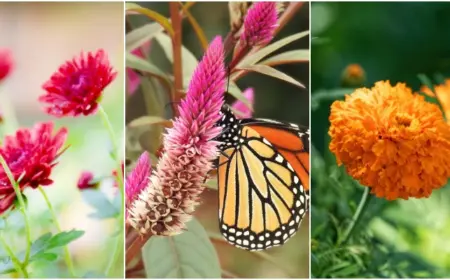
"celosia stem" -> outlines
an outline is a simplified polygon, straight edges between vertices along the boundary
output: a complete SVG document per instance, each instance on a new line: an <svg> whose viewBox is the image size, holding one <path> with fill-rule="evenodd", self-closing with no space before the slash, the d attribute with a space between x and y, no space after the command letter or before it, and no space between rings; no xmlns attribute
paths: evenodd
<svg viewBox="0 0 450 280"><path fill-rule="evenodd" d="M181 49L182 51L182 25L181 23L182 19L180 15L179 6L180 4L177 2L170 2L169 5L171 17L172 26L174 30L174 35L172 39L173 63L174 87L173 101L173 105L174 115L178 115L178 108L177 104L179 103L182 98L181 92L183 88L182 58Z"/></svg>
<svg viewBox="0 0 450 280"><path fill-rule="evenodd" d="M370 189L369 187L365 187L363 195L360 201L357 209L353 217L351 222L345 232L342 239L341 245L346 244L349 240L355 228L360 221L368 205L369 205L370 199L373 195L370 195Z"/></svg>
<svg viewBox="0 0 450 280"><path fill-rule="evenodd" d="M25 278L28 278L28 274L26 271L26 269L23 269L19 259L15 256L13 252L3 237L3 235L0 235L0 242L5 250L9 256L16 270L22 274Z"/></svg>
<svg viewBox="0 0 450 280"><path fill-rule="evenodd" d="M43 197L52 216L55 225L59 233L63 232L58 221L57 216L49 199L43 188L39 185L39 190L41 193ZM64 253L65 261L69 271L70 275L74 278L76 277L73 264L70 253L67 244L65 247L64 245Z"/></svg>
<svg viewBox="0 0 450 280"><path fill-rule="evenodd" d="M248 45L247 44L244 46L237 47L239 48L232 60L232 61L229 66L230 70L230 72L233 72L236 66L249 51L250 49Z"/></svg>
<svg viewBox="0 0 450 280"><path fill-rule="evenodd" d="M21 192L19 184L16 182L8 165L2 155L0 155L0 162L7 175L10 182L14 189L16 195L19 201L20 206L19 208L24 218L25 227L26 235L26 246L25 257L23 263L24 270L26 270L26 267L28 263L30 255L31 243L31 234L30 230L29 221L26 211L26 205Z"/></svg>
<svg viewBox="0 0 450 280"><path fill-rule="evenodd" d="M117 167L117 176L118 184L120 192L119 194L121 197L121 204L122 206L120 210L119 221L119 228L123 228L124 216L125 201L124 190L124 183L121 160L118 154L118 148L117 139L108 116L104 110L102 106L99 106L99 112L102 119L103 123L109 134L113 147L112 157L116 161ZM110 273L119 256L120 252L121 245L123 241L123 231L122 229L117 237L116 243L113 248L113 252L107 266L105 270L105 274L107 277Z"/></svg>

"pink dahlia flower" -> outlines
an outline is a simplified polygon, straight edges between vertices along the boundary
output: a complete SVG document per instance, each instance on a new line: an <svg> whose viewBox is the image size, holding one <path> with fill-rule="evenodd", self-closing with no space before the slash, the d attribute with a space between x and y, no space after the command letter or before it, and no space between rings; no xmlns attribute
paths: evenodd
<svg viewBox="0 0 450 280"><path fill-rule="evenodd" d="M81 52L80 56L68 61L59 68L43 86L43 88L46 92L44 95L40 96L39 101L47 103L46 112L57 117L85 115L95 114L99 100L105 87L111 83L115 78L117 74L113 69L104 50L101 49L94 53L88 51L87 55Z"/></svg>
<svg viewBox="0 0 450 280"><path fill-rule="evenodd" d="M22 190L26 187L36 188L40 185L45 186L54 183L50 178L51 172L53 168L57 163L56 161L62 152L61 149L67 137L67 130L63 127L54 134L53 133L54 124L50 122L48 123L40 123L36 125L31 129L19 129L14 136L6 136L5 140L0 148L0 153L5 160L15 179L19 184ZM0 213L2 213L12 205L16 195L4 169L0 167Z"/></svg>
<svg viewBox="0 0 450 280"><path fill-rule="evenodd" d="M0 49L0 82L4 80L11 72L13 68L14 62L13 64L12 54L10 50L6 49Z"/></svg>
<svg viewBox="0 0 450 280"><path fill-rule="evenodd" d="M143 189L130 208L129 217L130 224L142 234L151 233L155 235L172 235L180 233L185 227L185 223L190 219L195 207L199 202L199 196L204 189L203 184L208 173L212 167L212 162L217 156L217 142L211 140L220 134L222 128L214 126L220 118L220 110L223 103L225 84L224 51L221 37L216 37L210 44L204 56L198 65L189 84L186 97L179 106L179 116L174 120L173 127L167 130L164 139L164 152L157 166L156 172L151 176L149 185Z"/></svg>
<svg viewBox="0 0 450 280"><path fill-rule="evenodd" d="M277 2L257 2L249 9L244 20L244 29L241 35L240 39L243 44L249 46L262 45L266 44L272 40L274 32L277 26L278 14Z"/></svg>
<svg viewBox="0 0 450 280"><path fill-rule="evenodd" d="M99 186L99 182L95 182L93 173L89 171L86 171L82 172L78 180L77 185L78 189L82 190L85 189L94 189L98 187Z"/></svg>
<svg viewBox="0 0 450 280"><path fill-rule="evenodd" d="M237 111L237 116L241 118L251 118L253 113L247 106L246 104L239 100L237 100L231 105L233 109ZM243 94L252 106L254 103L254 92L253 88L247 88L243 93Z"/></svg>

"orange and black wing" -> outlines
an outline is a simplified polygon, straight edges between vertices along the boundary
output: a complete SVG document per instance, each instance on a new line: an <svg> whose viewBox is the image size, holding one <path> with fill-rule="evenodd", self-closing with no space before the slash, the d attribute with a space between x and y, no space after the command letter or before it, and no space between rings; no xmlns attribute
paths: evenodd
<svg viewBox="0 0 450 280"><path fill-rule="evenodd" d="M308 207L309 169L309 156L302 139L302 135L295 128L287 129L281 126L277 129L273 123L262 124L263 121L256 120L252 122L241 121L238 125L234 122L232 127L236 130L228 130L229 134L225 135L219 159L218 176L219 202L219 216L221 231L224 237L235 246L249 250L262 250L274 246L282 245L295 234ZM287 142L278 141L276 133L284 133L285 137L290 137Z"/></svg>

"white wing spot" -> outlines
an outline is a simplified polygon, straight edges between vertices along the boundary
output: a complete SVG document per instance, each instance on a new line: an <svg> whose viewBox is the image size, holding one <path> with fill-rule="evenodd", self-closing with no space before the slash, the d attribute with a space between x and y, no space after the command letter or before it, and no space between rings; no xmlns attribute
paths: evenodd
<svg viewBox="0 0 450 280"><path fill-rule="evenodd" d="M294 195L295 194L297 194L298 190L295 188L293 188Z"/></svg>
<svg viewBox="0 0 450 280"><path fill-rule="evenodd" d="M305 200L304 196L300 196L300 199L301 203L304 203L304 199Z"/></svg>
<svg viewBox="0 0 450 280"><path fill-rule="evenodd" d="M289 226L293 226L295 223L295 221L293 219L289 224Z"/></svg>
<svg viewBox="0 0 450 280"><path fill-rule="evenodd" d="M277 237L281 236L282 232L281 234L281 231L279 231L275 233L276 238Z"/></svg>
<svg viewBox="0 0 450 280"><path fill-rule="evenodd" d="M297 200L296 203L296 207L300 207L301 203L300 200ZM302 196L299 198L301 199L304 197Z"/></svg>
<svg viewBox="0 0 450 280"><path fill-rule="evenodd" d="M227 226L224 224L223 223L222 228L225 230L227 230Z"/></svg>
<svg viewBox="0 0 450 280"><path fill-rule="evenodd" d="M261 235L259 238L260 241L263 241L264 240L264 236Z"/></svg>
<svg viewBox="0 0 450 280"><path fill-rule="evenodd" d="M279 244L281 242L278 240L274 240L274 244Z"/></svg>
<svg viewBox="0 0 450 280"><path fill-rule="evenodd" d="M303 215L305 211L304 211L303 207L301 210L300 208L299 214L302 215Z"/></svg>
<svg viewBox="0 0 450 280"><path fill-rule="evenodd" d="M249 235L249 231L245 231L244 234L244 236L248 236Z"/></svg>
<svg viewBox="0 0 450 280"><path fill-rule="evenodd" d="M300 222L300 216L297 215L295 219L297 224L298 223Z"/></svg>
<svg viewBox="0 0 450 280"><path fill-rule="evenodd" d="M287 237L289 237L287 233L286 232L283 236L284 241L285 240L289 238Z"/></svg>
<svg viewBox="0 0 450 280"><path fill-rule="evenodd" d="M268 240L265 245L268 246L272 243L270 242L272 241Z"/></svg>
<svg viewBox="0 0 450 280"><path fill-rule="evenodd" d="M234 236L230 236L229 239L230 241L234 241L235 240Z"/></svg>
<svg viewBox="0 0 450 280"><path fill-rule="evenodd" d="M247 240L243 240L243 244L244 246L248 246L249 245L249 241Z"/></svg>
<svg viewBox="0 0 450 280"><path fill-rule="evenodd" d="M282 163L283 161L283 157L282 156L278 154L275 159L277 162Z"/></svg>
<svg viewBox="0 0 450 280"><path fill-rule="evenodd" d="M253 243L249 246L251 246L251 248L255 248L256 245Z"/></svg>
<svg viewBox="0 0 450 280"><path fill-rule="evenodd" d="M236 243L240 245L242 244L242 240L241 239L237 239Z"/></svg>
<svg viewBox="0 0 450 280"><path fill-rule="evenodd" d="M295 233L296 230L295 229L291 229L289 232L289 234L293 235L291 234Z"/></svg>
<svg viewBox="0 0 450 280"><path fill-rule="evenodd" d="M236 232L234 228L230 228L229 231L231 233L235 233Z"/></svg>
<svg viewBox="0 0 450 280"><path fill-rule="evenodd" d="M242 232L241 231L237 231L236 234L236 236L241 236L242 234Z"/></svg>
<svg viewBox="0 0 450 280"><path fill-rule="evenodd" d="M294 181L296 185L299 181L299 178L296 176L294 176Z"/></svg>
<svg viewBox="0 0 450 280"><path fill-rule="evenodd" d="M250 236L250 241L253 241L254 240L254 236L252 236L254 235Z"/></svg>

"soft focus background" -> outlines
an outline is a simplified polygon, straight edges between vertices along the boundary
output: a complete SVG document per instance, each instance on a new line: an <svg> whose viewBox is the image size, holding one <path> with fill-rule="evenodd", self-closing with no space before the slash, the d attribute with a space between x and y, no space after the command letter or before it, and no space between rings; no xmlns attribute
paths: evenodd
<svg viewBox="0 0 450 280"><path fill-rule="evenodd" d="M76 185L81 170L90 170L97 176L109 176L116 166L109 156L110 141L98 115L57 120L45 114L36 98L43 93L41 86L62 63L83 51L94 51L100 48L106 49L113 66L119 73L115 81L105 89L102 104L109 115L120 142L123 143L124 99L123 91L124 85L123 73L124 65L123 51L124 43L123 3L0 3L0 46L10 48L13 52L15 63L14 71L2 84L0 89L1 97L0 110L10 112L14 109L20 126L32 126L35 122L54 120L58 126L66 126L69 130L68 149L61 158L53 173L54 184L46 188L51 201L60 214L59 220L63 228L68 230L74 228L86 231L84 236L72 243L70 249L73 254L75 266L81 275L91 271L103 271L112 251L111 234L123 228L117 228L116 220L97 220L86 217L94 210L83 201ZM32 226L32 238L35 239L48 229L48 213L40 193L34 190L27 190ZM58 274L59 265L65 265L59 261L46 266L33 266L33 277L53 277ZM14 237L15 233L8 237L16 249L22 248L24 240ZM111 195L114 190L112 186L112 178L102 183L103 190ZM21 224L8 224L11 233L22 228ZM117 265L115 275L119 278L123 273L123 267ZM21 222L22 218L19 214L16 220Z"/></svg>
<svg viewBox="0 0 450 280"><path fill-rule="evenodd" d="M196 210L195 215L213 238L212 240L220 259L224 277L281 278L293 277L298 278L309 278L309 215L305 216L298 233L284 246L267 250L268 257L238 249L230 245L221 237L218 226L218 203L217 192L207 188L202 197L202 205ZM291 76L305 85L306 89L301 89L285 82L255 73L250 73L236 83L242 91L249 86L255 88L255 117L261 117L287 121L304 125L309 125L309 64L305 63L277 66L276 68ZM199 23L209 40L218 35L225 37L230 29L228 3L198 2L189 10ZM152 153L158 148L161 137L161 132L156 126L139 129L128 129L127 157L134 162L144 148ZM309 5L305 4L294 17L272 41L275 41L293 34L309 29ZM128 97L126 108L126 115L127 123L132 120L145 115L155 115L155 111L147 111L145 101L148 97L144 96L141 86L136 93ZM183 45L193 53L198 60L203 53L197 38L189 22L184 19L183 24ZM150 58L153 63L170 72L171 68L161 48L156 41L151 41ZM138 4L159 12L165 16L169 16L169 7L167 3L145 3L141 2ZM309 36L283 47L279 52L296 49L309 49ZM149 21L145 16L127 16L127 29L136 28ZM170 103L163 109L167 118L171 118L170 113ZM228 104L233 100L228 94ZM215 185L215 178L211 183Z"/></svg>
<svg viewBox="0 0 450 280"><path fill-rule="evenodd" d="M334 243L350 220L362 195L363 189L352 181L344 170L336 166L335 157L329 152L328 119L331 103L337 99L343 99L343 95L353 92L348 78L342 79L344 69L350 64L358 63L365 72L366 79L361 78L359 70L352 78L354 86L372 86L376 81L389 79L392 83L405 82L416 91L421 87L424 73L435 85L450 77L450 3L313 3L311 8L312 56L311 82L312 86L312 143L313 147L312 172L312 277L450 277L450 185L437 191L428 199L388 202L378 199L373 200L355 233L356 241L346 248L335 248Z"/></svg>

